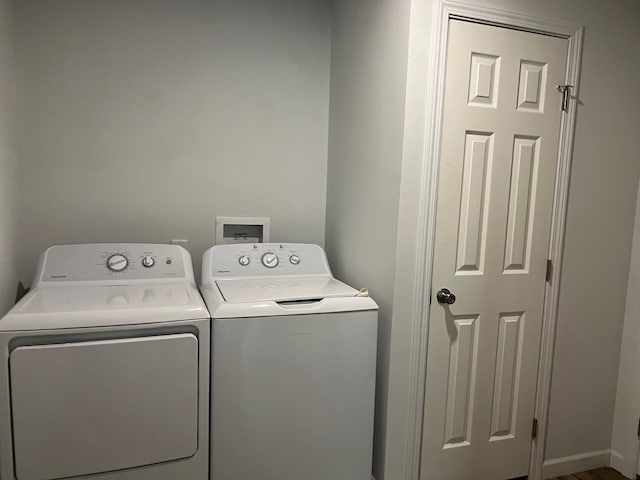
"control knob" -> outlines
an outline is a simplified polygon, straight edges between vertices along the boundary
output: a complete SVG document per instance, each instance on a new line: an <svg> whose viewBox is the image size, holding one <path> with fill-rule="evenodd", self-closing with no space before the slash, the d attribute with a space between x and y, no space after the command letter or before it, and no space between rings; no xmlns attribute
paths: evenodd
<svg viewBox="0 0 640 480"><path fill-rule="evenodd" d="M144 267L149 268L154 266L155 264L155 260L152 256L148 255L147 255L143 257L141 262Z"/></svg>
<svg viewBox="0 0 640 480"><path fill-rule="evenodd" d="M108 269L114 272L120 272L124 271L127 267L129 263L128 258L121 254L115 254L110 256L107 260L106 265Z"/></svg>
<svg viewBox="0 0 640 480"><path fill-rule="evenodd" d="M273 253L269 252L264 254L261 258L262 263L265 267L270 268L275 268L279 263L279 259L277 255Z"/></svg>

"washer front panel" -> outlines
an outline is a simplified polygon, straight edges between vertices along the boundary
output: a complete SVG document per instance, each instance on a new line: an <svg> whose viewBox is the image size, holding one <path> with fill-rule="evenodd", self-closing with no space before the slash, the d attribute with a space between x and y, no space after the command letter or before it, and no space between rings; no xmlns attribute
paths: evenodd
<svg viewBox="0 0 640 480"><path fill-rule="evenodd" d="M363 480L371 478L377 323L377 311L360 312L245 318L213 319L212 408L212 479L219 480L281 479L328 480Z"/></svg>
<svg viewBox="0 0 640 480"><path fill-rule="evenodd" d="M17 347L10 353L11 392L11 406L13 414L13 440L16 476L20 480L45 480L93 474L155 464L192 456L198 449L198 339L192 334L184 333L121 339Z"/></svg>

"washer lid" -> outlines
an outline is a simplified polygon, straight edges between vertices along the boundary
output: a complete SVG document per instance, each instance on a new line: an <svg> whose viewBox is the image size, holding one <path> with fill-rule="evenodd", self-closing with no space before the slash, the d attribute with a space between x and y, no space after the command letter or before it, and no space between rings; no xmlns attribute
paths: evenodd
<svg viewBox="0 0 640 480"><path fill-rule="evenodd" d="M292 301L318 300L327 298L346 297L354 297L359 291L329 276L306 276L304 277L268 277L244 279L233 279L217 280L216 285L227 303L243 303L263 301L285 302Z"/></svg>

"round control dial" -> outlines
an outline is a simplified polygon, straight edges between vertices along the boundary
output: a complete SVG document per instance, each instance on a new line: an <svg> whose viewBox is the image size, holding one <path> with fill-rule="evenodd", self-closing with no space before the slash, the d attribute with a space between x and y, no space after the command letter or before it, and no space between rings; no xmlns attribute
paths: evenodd
<svg viewBox="0 0 640 480"><path fill-rule="evenodd" d="M250 263L250 259L248 256L244 255L243 255L239 257L238 261L241 266L248 266Z"/></svg>
<svg viewBox="0 0 640 480"><path fill-rule="evenodd" d="M147 255L143 257L141 262L144 267L149 268L154 266L155 264L155 260L152 256L148 255Z"/></svg>
<svg viewBox="0 0 640 480"><path fill-rule="evenodd" d="M128 258L121 254L115 254L110 256L107 260L106 264L108 269L114 272L119 272L124 271L127 267L129 263Z"/></svg>
<svg viewBox="0 0 640 480"><path fill-rule="evenodd" d="M275 268L279 263L279 259L277 255L273 253L269 252L270 253L265 253L261 258L262 263L265 267L270 268Z"/></svg>
<svg viewBox="0 0 640 480"><path fill-rule="evenodd" d="M299 264L301 260L299 256L294 254L289 257L289 260L292 265L297 265Z"/></svg>

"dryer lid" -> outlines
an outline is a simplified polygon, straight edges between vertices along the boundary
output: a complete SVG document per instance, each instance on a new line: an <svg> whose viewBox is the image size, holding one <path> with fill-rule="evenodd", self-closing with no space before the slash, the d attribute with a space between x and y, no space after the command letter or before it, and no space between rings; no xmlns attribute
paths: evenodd
<svg viewBox="0 0 640 480"><path fill-rule="evenodd" d="M354 297L359 291L330 276L311 276L293 277L267 277L243 279L229 279L219 280L215 282L226 303L244 303L265 301L284 302L290 302L342 297Z"/></svg>

